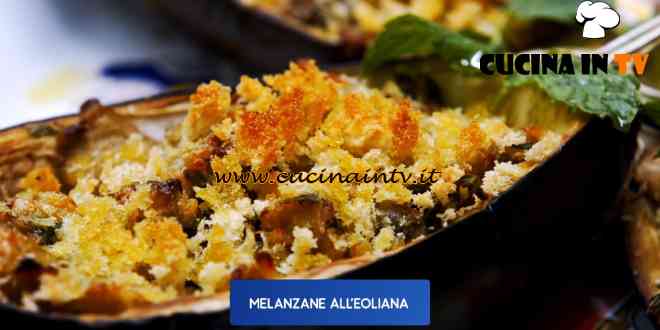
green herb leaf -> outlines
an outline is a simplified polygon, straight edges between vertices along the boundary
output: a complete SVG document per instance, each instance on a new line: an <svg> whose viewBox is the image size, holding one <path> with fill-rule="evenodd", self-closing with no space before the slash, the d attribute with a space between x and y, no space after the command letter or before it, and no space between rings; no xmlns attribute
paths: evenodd
<svg viewBox="0 0 660 330"><path fill-rule="evenodd" d="M460 62L470 59L478 52L493 52L493 47L470 38L462 34L450 31L435 23L410 15L405 15L390 21L369 49L362 64L364 72L373 76L376 70L386 66L390 73L402 75L414 81L431 80L438 84L457 85L456 79L432 79L439 75L435 67L422 64L439 60L447 67L453 69L466 67ZM576 61L575 74L514 75L505 77L504 86L499 93L500 97L517 86L531 85L548 95L552 101L566 104L571 110L584 112L602 118L610 118L618 129L626 130L634 119L640 107L639 80L631 75L622 76L618 74L616 69L610 69L610 73L581 74L580 61ZM574 0L530 1L524 6L517 0L513 0L512 6L525 7L527 17L542 17L537 12L544 12L543 17L560 17L567 15L570 1L570 16L573 20L578 3ZM458 74L479 71L453 70ZM489 95L482 88L481 95Z"/></svg>
<svg viewBox="0 0 660 330"><path fill-rule="evenodd" d="M446 61L450 65L454 67L462 66L461 60L469 60L479 51L488 51L493 47L456 32L451 31L435 23L425 20L413 15L403 15L387 23L384 30L377 38L373 44L368 50L362 63L363 70L368 73L372 72L388 63L414 58L422 58L434 56Z"/></svg>
<svg viewBox="0 0 660 330"><path fill-rule="evenodd" d="M563 74L527 75L514 74L506 79L504 87L504 92L512 88L529 84L537 86L555 101L564 103L574 110L578 110L602 118L610 118L618 129L626 130L634 119L640 107L639 80L631 75L619 75L616 70L611 68L608 73L600 73L587 75L581 74L580 68L577 64L575 75Z"/></svg>

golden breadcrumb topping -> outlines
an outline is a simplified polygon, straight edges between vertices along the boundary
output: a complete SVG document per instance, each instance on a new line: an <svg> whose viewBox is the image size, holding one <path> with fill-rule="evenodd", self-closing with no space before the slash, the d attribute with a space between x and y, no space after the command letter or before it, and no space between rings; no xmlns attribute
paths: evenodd
<svg viewBox="0 0 660 330"><path fill-rule="evenodd" d="M368 87L362 80L323 72L311 60L291 64L286 72L257 79L243 77L235 91L214 81L200 86L190 98L190 108L184 121L167 132L165 141L159 142L140 134L95 136L93 128L68 154L62 164L37 166L20 180L21 192L0 204L0 276L10 282L20 277L23 284L0 286L1 298L22 306L69 313L118 313L130 307L167 301L182 296L207 295L227 290L231 278L276 278L330 265L336 260L391 251L427 234L431 227L442 228L506 190L529 171L562 146L561 134L537 128L510 128L503 118L486 114L470 115L459 109L436 108ZM338 173L348 177L394 171L414 177L435 172L435 182L267 182L252 179L246 182L220 180L227 173L280 174Z"/></svg>

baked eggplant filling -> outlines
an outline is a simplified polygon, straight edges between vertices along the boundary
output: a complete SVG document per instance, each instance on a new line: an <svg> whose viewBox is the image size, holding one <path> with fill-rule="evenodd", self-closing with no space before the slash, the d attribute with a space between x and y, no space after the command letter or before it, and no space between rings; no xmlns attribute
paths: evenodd
<svg viewBox="0 0 660 330"><path fill-rule="evenodd" d="M479 35L486 39L496 42L502 40L502 31L507 22L508 17L500 2L485 0L378 0L374 1L370 0L239 0L242 4L260 9L285 19L324 39L362 44L383 30L386 23L395 17L407 14L412 14L430 20L435 21L454 31L467 32Z"/></svg>
<svg viewBox="0 0 660 330"><path fill-rule="evenodd" d="M28 309L52 312L118 314L132 307L160 303L187 296L204 296L226 291L232 278L281 278L325 267L338 260L393 251L484 206L560 148L567 138L584 123L584 116L564 109L552 109L562 121L561 130L536 124L508 126L506 118L493 115L482 101L455 110L419 103L404 96L393 83L382 89L369 88L363 80L320 71L313 61L300 61L281 74L264 76L261 80L243 77L234 91L216 82L200 85L190 97L188 113L181 123L169 128L162 141L122 128L102 111L85 111L85 132L72 128L58 134L59 161L32 163L14 187L3 187L4 202L0 203L0 268L2 301ZM422 173L438 172L433 183L397 182L260 182L256 180L227 182L218 179L228 173L282 174L337 173L345 176L389 172L395 170L415 178Z"/></svg>

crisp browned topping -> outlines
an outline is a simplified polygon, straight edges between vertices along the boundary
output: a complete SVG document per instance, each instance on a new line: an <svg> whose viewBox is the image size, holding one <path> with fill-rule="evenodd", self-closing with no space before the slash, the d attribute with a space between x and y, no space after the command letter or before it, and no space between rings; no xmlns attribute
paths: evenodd
<svg viewBox="0 0 660 330"><path fill-rule="evenodd" d="M478 174L482 174L488 169L492 168L497 154L497 148L494 143L481 129L478 123L473 122L461 131L460 136L460 141L457 145L457 156L462 166L472 173Z"/></svg>
<svg viewBox="0 0 660 330"><path fill-rule="evenodd" d="M410 161L414 149L419 138L419 127L417 121L412 117L411 110L411 105L409 101L402 101L400 104L400 109L394 116L390 123L393 136L398 137L393 141L393 145L390 152L396 160L403 162Z"/></svg>
<svg viewBox="0 0 660 330"><path fill-rule="evenodd" d="M19 188L24 189L31 189L37 191L44 192L48 191L55 192L60 191L61 185L59 181L55 175L54 175L52 167L48 166L38 167L29 172L19 183Z"/></svg>

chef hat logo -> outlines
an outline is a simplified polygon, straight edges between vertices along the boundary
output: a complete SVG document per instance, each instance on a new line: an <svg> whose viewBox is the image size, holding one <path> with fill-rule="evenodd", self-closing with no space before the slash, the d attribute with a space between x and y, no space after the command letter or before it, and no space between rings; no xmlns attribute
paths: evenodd
<svg viewBox="0 0 660 330"><path fill-rule="evenodd" d="M618 13L611 8L607 3L602 2L582 1L577 9L576 19L579 23L584 24L583 33L584 38L594 39L605 38L605 29L610 29L618 26L620 19Z"/></svg>

